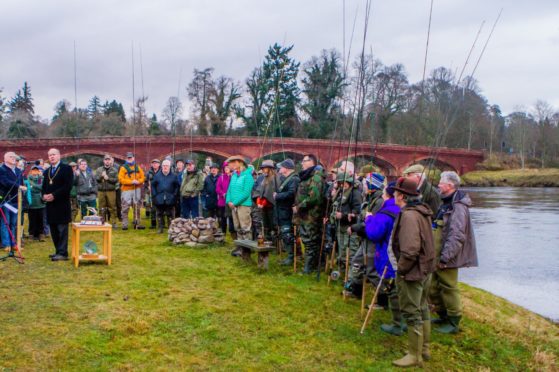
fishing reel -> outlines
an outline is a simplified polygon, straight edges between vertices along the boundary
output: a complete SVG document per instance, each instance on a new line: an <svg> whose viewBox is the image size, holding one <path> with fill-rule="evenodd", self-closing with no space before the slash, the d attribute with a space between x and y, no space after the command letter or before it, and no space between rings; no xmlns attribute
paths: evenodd
<svg viewBox="0 0 559 372"><path fill-rule="evenodd" d="M341 275L339 271L335 270L333 270L330 274L331 281L332 280L337 281L340 277Z"/></svg>

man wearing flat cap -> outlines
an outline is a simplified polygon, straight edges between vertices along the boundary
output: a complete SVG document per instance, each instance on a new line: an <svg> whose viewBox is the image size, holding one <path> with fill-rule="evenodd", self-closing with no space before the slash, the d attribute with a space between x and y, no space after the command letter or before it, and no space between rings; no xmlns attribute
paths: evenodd
<svg viewBox="0 0 559 372"><path fill-rule="evenodd" d="M440 195L437 189L429 182L428 178L428 174L429 170L424 168L424 166L420 164L414 164L405 169L403 173L403 177L413 180L418 186L418 190L421 196L422 201L427 204L435 216L439 208L442 203Z"/></svg>
<svg viewBox="0 0 559 372"><path fill-rule="evenodd" d="M103 161L103 165L96 169L95 173L95 177L97 181L98 188L99 212L104 217L106 222L110 222L115 229L117 221L116 198L116 188L118 181L118 171L112 164L113 159L111 155L106 154Z"/></svg>

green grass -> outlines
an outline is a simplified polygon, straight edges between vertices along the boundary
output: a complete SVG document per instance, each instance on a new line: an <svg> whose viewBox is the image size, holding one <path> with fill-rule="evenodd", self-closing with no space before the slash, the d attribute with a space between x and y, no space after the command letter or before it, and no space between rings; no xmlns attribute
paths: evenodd
<svg viewBox="0 0 559 372"><path fill-rule="evenodd" d="M520 169L493 171L477 171L466 173L462 177L465 186L479 186L483 187L490 186L503 186L526 187L559 187L559 169L555 168L546 168L542 169Z"/></svg>
<svg viewBox="0 0 559 372"><path fill-rule="evenodd" d="M46 257L52 252L51 243L28 243L25 248L26 264L22 265L12 262L1 263L0 313L3 318L0 328L0 370L186 370L343 370L391 371L391 361L403 355L407 339L387 335L379 331L380 323L389 321L390 315L384 311L374 311L371 325L363 336L359 334L361 323L358 301L341 299L341 285L326 286L325 277L320 284L312 277L293 274L277 265L276 256L272 256L269 272L259 272L254 265L245 264L229 255L230 245L203 248L188 248L169 245L164 236L147 230L114 233L113 265L85 264L76 269L68 262L51 263ZM559 328L545 319L480 290L462 286L466 315L462 333L452 336L433 334L432 360L426 364L426 370L542 370L555 368L559 347Z"/></svg>

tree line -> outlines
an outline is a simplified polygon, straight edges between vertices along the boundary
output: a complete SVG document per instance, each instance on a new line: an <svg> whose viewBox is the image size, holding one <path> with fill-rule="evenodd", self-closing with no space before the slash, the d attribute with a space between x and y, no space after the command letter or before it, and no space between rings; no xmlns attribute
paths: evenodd
<svg viewBox="0 0 559 372"><path fill-rule="evenodd" d="M304 62L297 61L290 55L294 47L275 44L269 47L262 64L253 69L243 83L217 73L213 67L196 68L186 90L192 109L190 114L184 112L183 102L176 96L169 98L159 117L146 112L147 95L139 97L127 117L123 104L114 99L104 101L98 96L91 97L86 108L72 108L70 102L62 100L55 105L53 118L45 120L35 116L31 88L27 82L8 100L0 88L0 134L5 138L74 137L157 135L239 135L277 137L323 138L343 141L348 139L359 122L358 139L379 143L455 147L486 150L490 156L498 154L511 154L518 158L521 166L559 166L559 111L541 99L528 107L520 107L505 117L498 104L489 103L473 77L460 77L448 67L437 67L422 81L410 83L405 67L399 63L387 65L372 55L360 56L347 65L337 50L326 50Z"/></svg>

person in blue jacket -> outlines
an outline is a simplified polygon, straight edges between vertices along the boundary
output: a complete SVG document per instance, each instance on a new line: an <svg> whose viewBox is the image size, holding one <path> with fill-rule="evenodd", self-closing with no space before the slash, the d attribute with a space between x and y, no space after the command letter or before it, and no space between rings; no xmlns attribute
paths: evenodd
<svg viewBox="0 0 559 372"><path fill-rule="evenodd" d="M388 249L394 223L400 211L400 207L395 204L394 197L394 190L395 182L391 182L385 189L382 196L384 200L382 207L374 214L368 213L365 219L365 229L366 237L375 244L374 261L375 269L379 276L386 270L383 281L386 284L382 286L386 290L393 319L393 324L381 324L381 330L388 333L399 336L405 333L405 327L402 323L402 318L399 306L397 293L394 281L395 276L395 272L389 261Z"/></svg>
<svg viewBox="0 0 559 372"><path fill-rule="evenodd" d="M27 191L27 187L24 186L22 172L17 166L17 155L13 152L8 152L4 154L4 163L0 168L0 204L4 217L0 218L0 231L2 246L7 250L13 249L16 245L17 207L18 209L18 190Z"/></svg>

